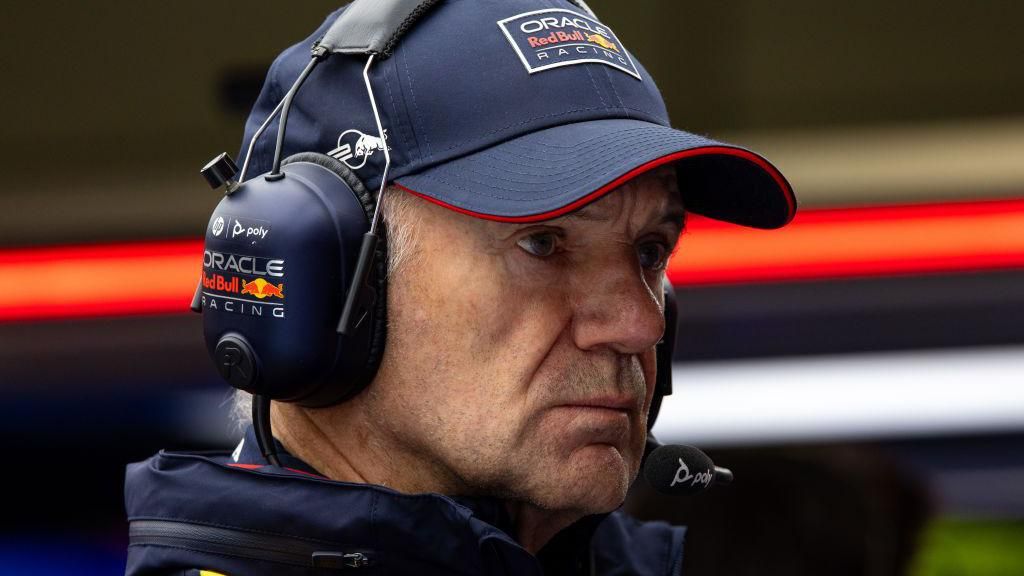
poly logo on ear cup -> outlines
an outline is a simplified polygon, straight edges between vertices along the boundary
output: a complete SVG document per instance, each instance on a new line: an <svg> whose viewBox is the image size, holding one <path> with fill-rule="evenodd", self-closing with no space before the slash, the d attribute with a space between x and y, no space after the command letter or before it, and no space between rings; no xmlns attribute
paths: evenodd
<svg viewBox="0 0 1024 576"><path fill-rule="evenodd" d="M256 362L254 353L244 340L236 336L228 335L221 338L215 349L214 357L217 369L223 378L236 388L249 389L256 378Z"/></svg>

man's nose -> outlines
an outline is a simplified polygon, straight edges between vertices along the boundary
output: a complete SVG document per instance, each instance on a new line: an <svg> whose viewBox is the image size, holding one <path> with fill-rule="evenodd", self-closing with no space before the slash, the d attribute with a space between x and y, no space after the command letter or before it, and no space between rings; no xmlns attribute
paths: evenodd
<svg viewBox="0 0 1024 576"><path fill-rule="evenodd" d="M621 262L595 270L578 298L573 321L573 336L578 347L584 350L592 350L604 347L622 354L639 354L655 346L662 336L665 328L663 305L660 300L660 277L655 287L650 286L651 279L647 278L635 261Z"/></svg>

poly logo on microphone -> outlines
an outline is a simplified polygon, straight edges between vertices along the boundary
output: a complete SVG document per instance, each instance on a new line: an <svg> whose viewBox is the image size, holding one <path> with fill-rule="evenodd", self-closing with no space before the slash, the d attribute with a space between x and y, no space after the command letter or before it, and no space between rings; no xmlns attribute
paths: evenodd
<svg viewBox="0 0 1024 576"><path fill-rule="evenodd" d="M690 473L685 462L681 458L678 459L679 467L669 487L674 487L678 483L683 483L693 477Z"/></svg>
<svg viewBox="0 0 1024 576"><path fill-rule="evenodd" d="M617 37L608 27L593 18L565 9L548 9L524 13L496 22L500 27L530 74L562 66L586 63L601 63L611 66L642 80L640 73Z"/></svg>
<svg viewBox="0 0 1024 576"><path fill-rule="evenodd" d="M691 487L698 484L709 485L712 479L711 471L701 472L695 475L691 474L684 460L678 458L679 466L669 487L674 487L677 483L681 484L692 480Z"/></svg>

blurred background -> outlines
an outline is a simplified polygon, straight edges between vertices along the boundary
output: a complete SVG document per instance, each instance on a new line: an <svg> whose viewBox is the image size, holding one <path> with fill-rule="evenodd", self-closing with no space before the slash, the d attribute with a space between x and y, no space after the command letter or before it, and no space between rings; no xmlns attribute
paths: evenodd
<svg viewBox="0 0 1024 576"><path fill-rule="evenodd" d="M1019 575L1024 573L1024 71L1023 3L1003 1L921 3L724 0L705 2L591 0L592 7L658 80L676 126L750 147L769 157L791 180L802 206L796 221L783 232L746 231L694 218L669 273L682 302L673 396L666 401L655 431L662 441L695 443L738 474L734 485L691 500L662 501L639 486L628 505L637 515L689 523L687 574ZM207 189L197 170L223 149L237 156L244 120L275 54L310 33L337 4L329 2L220 4L188 0L158 4L113 0L101 3L17 3L6 6L0 148L5 183L0 194L0 425L5 441L5 504L0 519L0 574L113 574L122 572L127 540L122 499L124 465L164 448L210 448L232 446L236 433L227 419L227 393L203 350L198 316L186 311L201 265L201 235L219 195Z"/></svg>

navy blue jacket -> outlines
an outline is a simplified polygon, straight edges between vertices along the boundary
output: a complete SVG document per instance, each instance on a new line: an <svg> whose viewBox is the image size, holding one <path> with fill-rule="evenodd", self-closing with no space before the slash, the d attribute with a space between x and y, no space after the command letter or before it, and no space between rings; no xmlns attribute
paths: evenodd
<svg viewBox="0 0 1024 576"><path fill-rule="evenodd" d="M203 570L230 576L344 574L388 575L425 574L466 575L673 575L681 572L684 529L659 522L641 523L620 512L585 518L558 534L537 556L528 553L508 535L513 523L498 500L454 498L436 494L405 495L382 486L331 481L320 476L306 464L280 449L282 467L263 466L251 428L235 458L226 452L188 453L161 452L145 461L128 465L126 479L126 506L131 528L126 575L189 576Z"/></svg>

